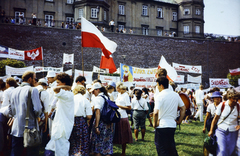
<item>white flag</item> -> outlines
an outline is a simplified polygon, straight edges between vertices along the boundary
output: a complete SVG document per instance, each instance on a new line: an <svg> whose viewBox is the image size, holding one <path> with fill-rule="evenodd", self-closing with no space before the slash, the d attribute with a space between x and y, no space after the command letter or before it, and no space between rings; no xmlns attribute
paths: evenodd
<svg viewBox="0 0 240 156"><path fill-rule="evenodd" d="M177 77L177 73L175 69L170 65L169 65L164 57L165 56L161 56L161 58L159 64L158 69L161 68L165 68L167 71L167 78L172 81L174 81Z"/></svg>

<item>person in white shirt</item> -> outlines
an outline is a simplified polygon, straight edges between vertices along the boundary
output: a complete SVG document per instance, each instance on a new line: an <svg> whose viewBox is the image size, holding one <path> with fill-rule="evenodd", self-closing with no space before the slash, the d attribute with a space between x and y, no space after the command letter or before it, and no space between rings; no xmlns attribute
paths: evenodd
<svg viewBox="0 0 240 156"><path fill-rule="evenodd" d="M89 101L90 102L91 102L91 98L92 94L91 96L90 90L92 86L91 84L87 84L86 87L86 94L85 92L84 97L88 99Z"/></svg>
<svg viewBox="0 0 240 156"><path fill-rule="evenodd" d="M3 152L3 155L7 155L8 150L7 145L7 132L9 128L7 124L7 123L9 119L9 115L8 117L9 112L10 98L12 91L18 86L16 80L13 78L11 77L6 79L6 88L7 88L3 93L3 99L2 106L0 110L0 153Z"/></svg>
<svg viewBox="0 0 240 156"><path fill-rule="evenodd" d="M214 125L217 124L217 128L215 132L217 144L217 148L216 152L217 156L231 156L233 153L237 142L238 132L238 116L239 110L236 110L240 107L237 101L237 95L234 91L229 91L227 94L228 100L225 102L223 102L217 107L216 114L212 122L211 127L211 128L208 134L209 136L213 136Z"/></svg>
<svg viewBox="0 0 240 156"><path fill-rule="evenodd" d="M125 154L126 148L126 144L129 143L133 143L132 133L130 127L129 121L128 120L128 116L126 110L131 110L131 107L130 98L126 90L127 87L122 85L119 85L117 88L118 92L119 92L118 96L116 100L116 104L119 108L118 110L121 115L121 117L120 122L116 123L115 128L115 133L113 143L120 144L122 145L122 155L127 155Z"/></svg>
<svg viewBox="0 0 240 156"><path fill-rule="evenodd" d="M60 73L62 74L58 74L55 78L57 83L57 87L56 87L52 90L55 92L55 96L58 100L56 104L56 111L55 116L52 123L52 132L51 139L48 143L45 149L45 150L50 151L54 151L56 156L68 156L69 154L69 150L70 146L69 139L73 128L74 122L74 96L72 92L71 91L71 80L70 76L65 73Z"/></svg>
<svg viewBox="0 0 240 156"><path fill-rule="evenodd" d="M70 140L70 148L69 155L73 155L71 156L78 155L89 155L89 138L88 125L87 120L90 120L92 117L92 111L90 102L84 96L84 95L86 91L85 87L82 85L78 85L74 88L73 92L74 96L74 115L75 117L73 130L71 134Z"/></svg>
<svg viewBox="0 0 240 156"><path fill-rule="evenodd" d="M51 137L52 125L52 120L50 119L51 115L51 112L53 112L55 108L56 101L57 99L55 98L53 88L57 86L57 84L55 80L56 73L53 71L48 71L47 76L46 76L48 81L49 87L47 90L47 91L49 95L48 116L49 117L48 122L49 130L49 134Z"/></svg>
<svg viewBox="0 0 240 156"><path fill-rule="evenodd" d="M142 93L142 91L141 90L137 90L135 94L136 96L136 98L132 99L132 102L131 102L133 110L133 117L134 127L135 141L138 141L138 130L140 126L141 128L142 140L144 140L145 132L146 128L145 124L146 118L146 114L147 114L149 109L147 103L147 101L143 98L141 97Z"/></svg>
<svg viewBox="0 0 240 156"><path fill-rule="evenodd" d="M111 31L113 32L115 24L113 18L109 23L110 28L111 26Z"/></svg>
<svg viewBox="0 0 240 156"><path fill-rule="evenodd" d="M91 92L96 96L92 101L95 112L95 118L93 122L92 132L91 143L91 152L94 153L94 156L99 156L104 155L109 156L113 154L113 133L112 124L108 124L102 121L100 117L101 116L101 112L103 108L105 101L105 99L103 98L109 99L106 89L98 82L97 82L93 84L91 89L90 92Z"/></svg>
<svg viewBox="0 0 240 156"><path fill-rule="evenodd" d="M112 82L109 82L107 87L106 88L111 101L114 101L115 102L117 98L118 94L119 93L114 90L116 90L116 86L115 82L111 81Z"/></svg>
<svg viewBox="0 0 240 156"><path fill-rule="evenodd" d="M211 123L215 115L217 108L218 105L220 104L222 97L220 93L221 92L215 91L217 92L213 92L211 96L212 100L213 98L214 103L209 104L207 108L207 112L206 110L207 113L205 118L204 123L203 133L205 133L207 127L208 132L209 130L210 132ZM215 134L215 129L214 132Z"/></svg>
<svg viewBox="0 0 240 156"><path fill-rule="evenodd" d="M200 84L199 90L197 90L195 94L195 98L198 109L198 110L195 116L194 115L194 120L196 120L200 115L200 122L204 122L203 117L203 112L204 98L203 86L201 85Z"/></svg>
<svg viewBox="0 0 240 156"><path fill-rule="evenodd" d="M168 89L169 84L169 80L166 77L162 76L157 79L157 89L158 89L160 93L158 95L157 100L155 100L155 106L153 116L153 127L156 128L155 131L155 143L158 155L165 155L178 156L177 151L175 146L174 135L177 124L181 124L183 117L184 119L186 109L184 104L180 97L177 93L172 91ZM176 122L178 106L180 109L180 116L178 120Z"/></svg>

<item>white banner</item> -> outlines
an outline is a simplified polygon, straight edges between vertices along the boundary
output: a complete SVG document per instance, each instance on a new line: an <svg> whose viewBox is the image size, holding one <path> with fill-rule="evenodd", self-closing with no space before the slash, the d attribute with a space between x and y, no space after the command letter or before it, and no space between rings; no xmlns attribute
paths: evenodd
<svg viewBox="0 0 240 156"><path fill-rule="evenodd" d="M26 71L34 71L34 70L33 66L26 67L22 68L18 68L12 67L6 65L6 75L21 75Z"/></svg>
<svg viewBox="0 0 240 156"><path fill-rule="evenodd" d="M92 76L93 72L91 71L84 71L84 77L86 78L86 82L87 84L91 84L92 82ZM79 70L75 69L74 78L74 83L76 79L78 76L83 76L83 74L82 70Z"/></svg>
<svg viewBox="0 0 240 156"><path fill-rule="evenodd" d="M121 78L121 82L124 82L125 85L129 87L130 86L135 85L136 88L141 88L145 87L147 88L151 88L151 87L156 85L155 79L155 75L157 70L157 68L138 68L122 64L120 64Z"/></svg>
<svg viewBox="0 0 240 156"><path fill-rule="evenodd" d="M14 49L10 48L8 49L9 53L9 57L13 59L24 60L25 60L25 58L24 51Z"/></svg>
<svg viewBox="0 0 240 156"><path fill-rule="evenodd" d="M191 89L198 90L200 86L200 84L196 84L190 83L188 84L178 85L178 90L182 89L180 88L184 88Z"/></svg>
<svg viewBox="0 0 240 156"><path fill-rule="evenodd" d="M173 81L176 83L184 83L184 75L177 75L177 78Z"/></svg>
<svg viewBox="0 0 240 156"><path fill-rule="evenodd" d="M196 66L188 65L184 65L176 63L172 62L174 63L172 63L175 70L179 72L183 72L192 73L202 74L202 66Z"/></svg>
<svg viewBox="0 0 240 156"><path fill-rule="evenodd" d="M187 81L190 82L197 83L201 83L202 81L202 76L201 75L196 77L190 76L192 75L187 74Z"/></svg>
<svg viewBox="0 0 240 156"><path fill-rule="evenodd" d="M228 88L232 86L229 84L229 79L223 78L209 78L210 86L210 88L218 87L219 88Z"/></svg>
<svg viewBox="0 0 240 156"><path fill-rule="evenodd" d="M107 73L105 69L101 69L95 66L93 66L93 71L91 72L98 73Z"/></svg>
<svg viewBox="0 0 240 156"><path fill-rule="evenodd" d="M63 56L63 64L72 64L73 66L74 62L74 54L68 54L64 53Z"/></svg>
<svg viewBox="0 0 240 156"><path fill-rule="evenodd" d="M120 77L118 76L110 76L100 75L100 80L101 80L103 85L105 86L109 85L107 84L112 81L116 83L120 81Z"/></svg>
<svg viewBox="0 0 240 156"><path fill-rule="evenodd" d="M63 67L58 68L52 67L43 67L37 66L39 67L35 67L34 70L36 73L43 72L54 71L58 74L62 72L63 72Z"/></svg>

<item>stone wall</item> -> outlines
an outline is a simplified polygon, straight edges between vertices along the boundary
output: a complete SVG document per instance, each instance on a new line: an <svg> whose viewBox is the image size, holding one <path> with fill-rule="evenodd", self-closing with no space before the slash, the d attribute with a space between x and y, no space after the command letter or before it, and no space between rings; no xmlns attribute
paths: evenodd
<svg viewBox="0 0 240 156"><path fill-rule="evenodd" d="M116 66L119 67L121 63L137 67L147 68L157 67L162 54L169 63L175 62L176 63L191 65L202 65L203 86L208 87L208 78L226 78L229 69L232 69L240 67L240 42L229 42L205 40L162 37L111 33L104 33L104 35L118 44L117 50L113 55ZM44 50L43 52L44 60L44 66L62 67L62 61L63 53L75 53L75 69L82 69L81 38L81 32L78 30L70 30L54 28L49 28L29 26L24 26L5 24L0 24L0 45L2 45L16 49L23 50L30 50L42 46ZM97 48L83 48L84 69L88 71L92 70L93 66L100 66L101 50ZM26 65L42 66L42 61L26 61ZM126 55L126 59L124 63L122 55ZM71 67L65 65L65 71ZM190 74L194 77L199 75ZM177 73L182 75L185 73Z"/></svg>

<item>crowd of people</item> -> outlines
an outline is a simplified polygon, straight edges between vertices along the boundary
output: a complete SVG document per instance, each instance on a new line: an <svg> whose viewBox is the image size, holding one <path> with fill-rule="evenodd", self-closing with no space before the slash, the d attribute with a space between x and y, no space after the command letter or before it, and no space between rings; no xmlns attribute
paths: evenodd
<svg viewBox="0 0 240 156"><path fill-rule="evenodd" d="M216 155L229 155L239 152L239 143L238 131L240 128L238 121L239 105L236 99L240 99L239 95L232 89L225 93L221 93L218 88L214 88L204 95L203 86L195 92L194 90L181 89L180 93L186 95L191 105L188 107L175 90L175 84L167 79L167 71L161 67L157 72L157 85L151 89L147 88L137 89L132 86L128 89L122 82L110 82L107 86L103 86L100 80L94 80L92 84L86 84L86 78L82 76L78 76L72 84L72 77L65 73L57 74L50 70L44 78L37 79L35 73L31 71L26 71L22 76L22 82L17 81L12 77L6 79L6 82L0 80L1 91L0 94L0 155L9 155L14 156L27 155L31 156L39 154L39 147L45 147L44 155L48 156L81 155L85 156L92 155L98 156L103 155L109 156L113 154L113 144L119 144L122 148L121 156L128 155L126 152L127 144L145 140L146 125L144 121L149 120L150 126L155 128L155 144L158 155L178 155L176 148L174 137L176 127L182 123L191 123L190 119L195 120L200 116L200 122L204 122L203 133L209 131L208 136L216 135L218 146L216 150ZM102 117L104 106L108 100L114 101L121 118L118 123L106 123ZM25 132L27 123L29 129L36 128L41 134L42 143L37 146L25 146ZM31 95L30 99L32 106L28 112L29 98L30 93ZM206 117L203 121L203 113L206 106ZM137 137L141 131L141 138ZM134 133L132 136L132 129Z"/></svg>

